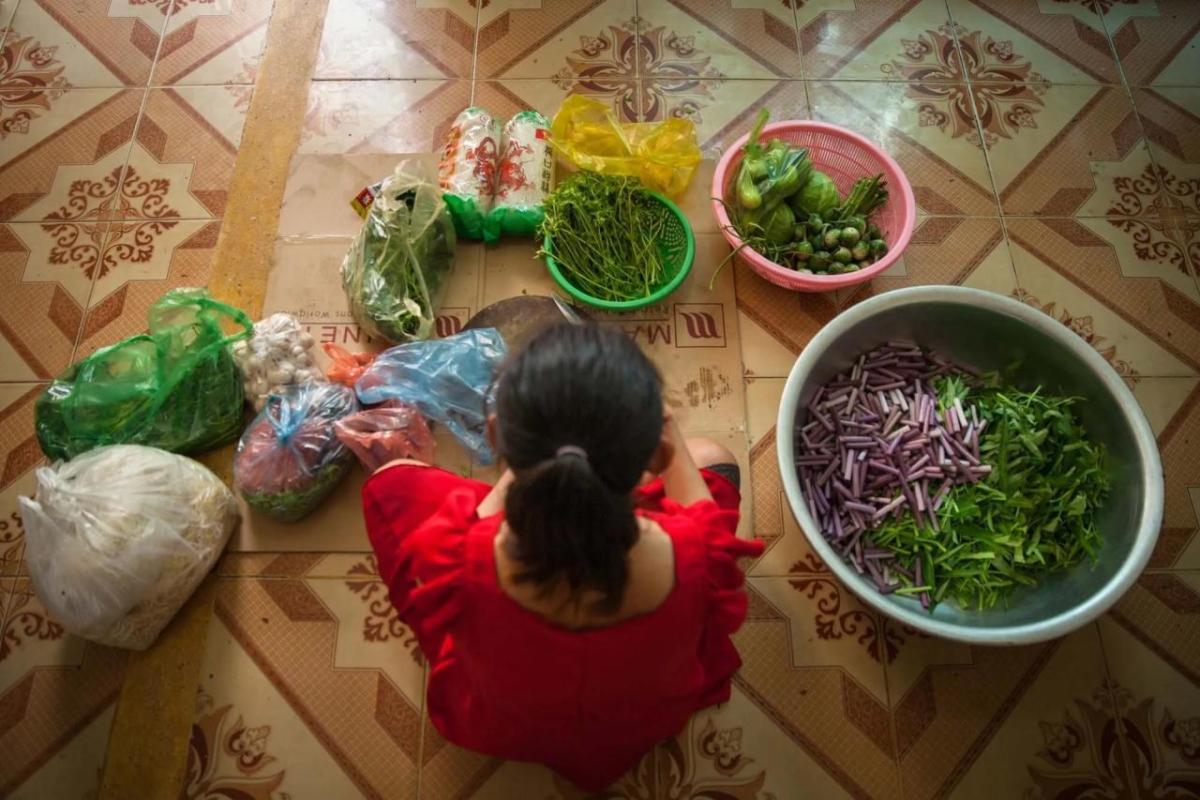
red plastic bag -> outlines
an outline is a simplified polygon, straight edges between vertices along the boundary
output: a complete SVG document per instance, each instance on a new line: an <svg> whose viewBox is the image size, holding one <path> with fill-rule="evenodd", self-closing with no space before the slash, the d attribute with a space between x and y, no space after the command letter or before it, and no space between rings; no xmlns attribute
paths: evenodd
<svg viewBox="0 0 1200 800"><path fill-rule="evenodd" d="M390 402L384 405L363 410L338 420L334 426L335 434L340 441L357 456L364 468L371 472L396 459L413 459L432 464L435 448L435 443L426 420L413 405L396 402Z"/></svg>
<svg viewBox="0 0 1200 800"><path fill-rule="evenodd" d="M336 345L329 343L323 343L323 349L333 362L325 372L329 380L348 386L353 387L366 369L374 360L377 353L368 352L352 353Z"/></svg>

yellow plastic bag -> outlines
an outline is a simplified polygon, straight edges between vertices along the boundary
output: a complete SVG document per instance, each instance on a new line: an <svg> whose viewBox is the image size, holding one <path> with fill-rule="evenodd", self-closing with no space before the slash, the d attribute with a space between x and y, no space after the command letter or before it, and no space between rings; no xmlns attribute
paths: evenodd
<svg viewBox="0 0 1200 800"><path fill-rule="evenodd" d="M600 173L638 176L647 187L677 198L684 192L701 158L693 124L687 120L675 118L655 123L619 123L610 108L602 103L580 95L571 95L565 99L553 121L551 129L551 144L565 159L579 168Z"/></svg>

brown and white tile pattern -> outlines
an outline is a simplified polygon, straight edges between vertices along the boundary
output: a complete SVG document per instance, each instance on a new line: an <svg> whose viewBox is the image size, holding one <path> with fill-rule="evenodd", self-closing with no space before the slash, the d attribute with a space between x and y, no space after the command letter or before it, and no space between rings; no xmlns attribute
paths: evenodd
<svg viewBox="0 0 1200 800"><path fill-rule="evenodd" d="M396 618L370 559L365 557L345 579L222 579L218 592L203 665L188 768L188 797L203 797L219 785L266 797L273 791L314 791L323 796L415 797L421 737L424 666L412 635Z"/></svg>
<svg viewBox="0 0 1200 800"><path fill-rule="evenodd" d="M89 643L68 634L50 617L34 594L28 578L0 579L0 586L11 580L11 591L7 592L0 637L0 744L6 756L0 763L0 793L7 797L84 796L97 790L107 741L107 726L123 678L127 652Z"/></svg>
<svg viewBox="0 0 1200 800"><path fill-rule="evenodd" d="M1126 4L1107 2L1101 4L1105 14L1104 22L1117 55L1125 78L1131 86L1167 86L1196 85L1200 62L1200 8L1187 0L1156 0Z"/></svg>
<svg viewBox="0 0 1200 800"><path fill-rule="evenodd" d="M477 9L475 0L330 0L314 78L343 80L356 79L404 78L434 79L471 78Z"/></svg>

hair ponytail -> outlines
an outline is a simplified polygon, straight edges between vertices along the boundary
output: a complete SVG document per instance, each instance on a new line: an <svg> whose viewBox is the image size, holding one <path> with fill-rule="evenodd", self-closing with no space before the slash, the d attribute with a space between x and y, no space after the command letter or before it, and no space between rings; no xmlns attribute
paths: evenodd
<svg viewBox="0 0 1200 800"><path fill-rule="evenodd" d="M548 329L533 339L502 371L496 386L498 452L516 476L507 493L505 514L516 543L516 556L523 568L516 579L551 589L555 580L565 580L573 594L592 589L602 594L598 609L612 611L620 607L628 575L626 558L639 533L630 496L658 445L663 425L661 380L655 367L625 333L592 325L565 325Z"/></svg>
<svg viewBox="0 0 1200 800"><path fill-rule="evenodd" d="M518 474L506 497L505 516L511 528L519 532L516 555L523 568L516 576L517 581L545 585L557 577L565 580L573 595L589 589L602 593L596 608L603 612L614 612L619 607L627 578L626 553L636 540L638 529L628 494L612 491L581 456L559 455Z"/></svg>

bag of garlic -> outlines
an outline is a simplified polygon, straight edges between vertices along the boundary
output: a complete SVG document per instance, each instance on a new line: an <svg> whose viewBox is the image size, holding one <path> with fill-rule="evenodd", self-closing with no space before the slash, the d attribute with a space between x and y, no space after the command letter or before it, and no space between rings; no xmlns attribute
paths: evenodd
<svg viewBox="0 0 1200 800"><path fill-rule="evenodd" d="M231 345L231 354L241 373L246 397L257 411L261 411L269 394L276 392L289 385L310 381L325 382L326 376L314 365L310 350L314 343L313 337L303 329L295 317L285 313L277 313L255 323L249 340L239 340Z"/></svg>
<svg viewBox="0 0 1200 800"><path fill-rule="evenodd" d="M70 461L37 469L35 498L19 497L26 542L25 556L35 592L52 617L71 633L105 645L139 650L148 647L193 592L221 554L239 515L233 494L214 474L194 460L141 445L114 445L94 449Z"/></svg>

